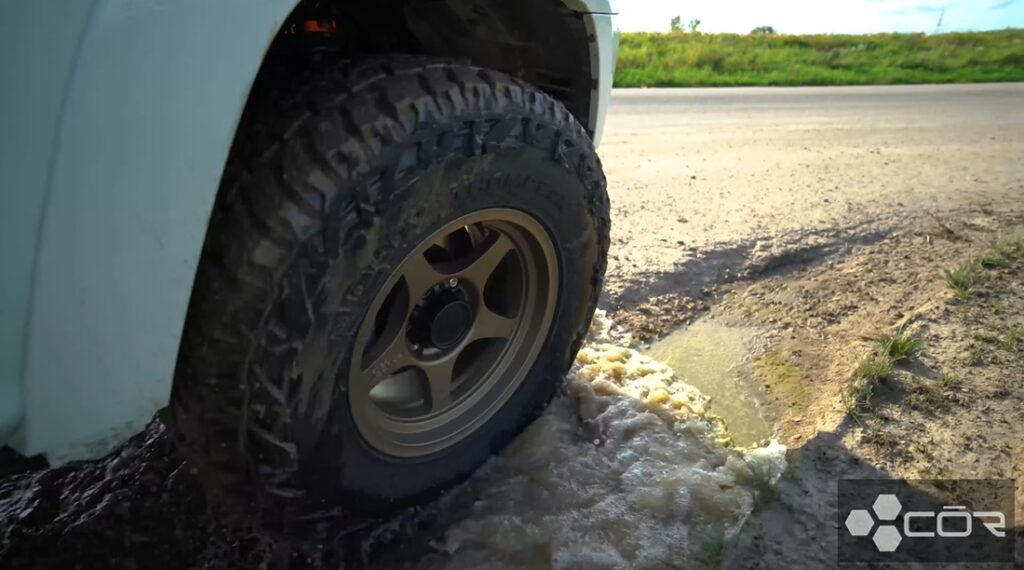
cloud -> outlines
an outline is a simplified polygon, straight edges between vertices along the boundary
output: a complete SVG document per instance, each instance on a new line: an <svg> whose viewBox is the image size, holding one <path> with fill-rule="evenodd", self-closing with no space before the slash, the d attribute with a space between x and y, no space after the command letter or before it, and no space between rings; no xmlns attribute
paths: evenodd
<svg viewBox="0 0 1024 570"><path fill-rule="evenodd" d="M1004 0L997 3L992 6L991 9L994 10L1002 9L1010 6L1016 3L1019 0Z"/></svg>

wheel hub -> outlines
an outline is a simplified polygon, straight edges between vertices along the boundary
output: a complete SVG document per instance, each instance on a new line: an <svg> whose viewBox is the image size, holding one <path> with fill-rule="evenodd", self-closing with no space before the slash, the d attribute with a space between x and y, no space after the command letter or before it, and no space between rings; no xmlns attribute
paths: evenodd
<svg viewBox="0 0 1024 570"><path fill-rule="evenodd" d="M447 350L457 346L469 331L473 318L473 311L469 304L461 301L457 301L446 305L435 317L431 326L431 339L434 346L442 350Z"/></svg>
<svg viewBox="0 0 1024 570"><path fill-rule="evenodd" d="M408 340L414 353L430 357L438 357L457 347L470 331L476 313L472 303L475 292L472 286L456 281L455 285L440 283L432 287L415 306L410 314L407 332Z"/></svg>

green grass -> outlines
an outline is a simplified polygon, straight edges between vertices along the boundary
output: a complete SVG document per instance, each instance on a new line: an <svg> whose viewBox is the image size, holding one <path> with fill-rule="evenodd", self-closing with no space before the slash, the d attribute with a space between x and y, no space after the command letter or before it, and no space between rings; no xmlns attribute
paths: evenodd
<svg viewBox="0 0 1024 570"><path fill-rule="evenodd" d="M969 299L975 296L977 292L975 288L979 278L980 271L982 267L981 263L977 260L972 259L963 263L959 266L955 268L944 272L944 278L947 284L953 291L956 298L962 301Z"/></svg>
<svg viewBox="0 0 1024 570"><path fill-rule="evenodd" d="M1011 350L1015 348L1017 344L1024 340L1024 326L1014 324L1007 327L1007 331L1004 336L1000 339L1001 343L1006 349Z"/></svg>
<svg viewBox="0 0 1024 570"><path fill-rule="evenodd" d="M848 388L844 396L843 401L846 410L853 418L858 420L863 415L874 414L873 400L875 387L880 381L889 379L893 372L892 363L888 356L873 354L862 360L856 369L853 382Z"/></svg>
<svg viewBox="0 0 1024 570"><path fill-rule="evenodd" d="M990 248L983 256L980 261L981 266L987 269L999 269L1009 267L1015 262L1024 260L1024 240L1003 240L994 242Z"/></svg>
<svg viewBox="0 0 1024 570"><path fill-rule="evenodd" d="M965 301L977 295L977 286L982 277L983 270L993 270L1004 269L1024 260L1024 238L996 240L980 257L969 259L955 268L943 271L944 280L953 291L956 298L960 301Z"/></svg>
<svg viewBox="0 0 1024 570"><path fill-rule="evenodd" d="M861 361L857 368L855 373L857 377L865 379L870 383L874 383L883 380L889 379L893 374L892 360L886 355L872 355Z"/></svg>
<svg viewBox="0 0 1024 570"><path fill-rule="evenodd" d="M1010 259L997 249L993 248L984 254L980 260L981 267L988 269L998 269L1008 267L1012 264Z"/></svg>
<svg viewBox="0 0 1024 570"><path fill-rule="evenodd" d="M870 414L874 412L872 400L877 381L867 379L862 377L856 381L849 388L847 397L843 399L847 412L856 419L865 414Z"/></svg>
<svg viewBox="0 0 1024 570"><path fill-rule="evenodd" d="M615 82L616 87L767 85L826 85L1024 81L1024 29L1008 29L999 31L938 34L814 35L651 33L622 33Z"/></svg>
<svg viewBox="0 0 1024 570"><path fill-rule="evenodd" d="M859 421L860 416L874 413L872 400L874 396L874 390L877 384L881 381L890 379L893 374L893 361L887 353L883 352L879 354L873 353L862 360L857 367L854 374L854 382L850 385L844 398L844 404L848 413Z"/></svg>
<svg viewBox="0 0 1024 570"><path fill-rule="evenodd" d="M962 380L958 377L953 375L945 374L940 379L940 383L942 387L946 390L952 390L958 388L962 385Z"/></svg>
<svg viewBox="0 0 1024 570"><path fill-rule="evenodd" d="M872 338L880 347L882 354L887 355L893 363L905 362L910 360L918 354L923 346L923 342L921 338L911 333L901 329L895 332L889 333L883 333Z"/></svg>
<svg viewBox="0 0 1024 570"><path fill-rule="evenodd" d="M724 534L720 534L711 538L705 543L706 559L711 565L716 566L721 562L726 546L726 538Z"/></svg>
<svg viewBox="0 0 1024 570"><path fill-rule="evenodd" d="M775 483L776 476L781 474L776 473L771 461L758 462L745 457L745 461L749 469L749 480L745 481L753 490L754 498L756 503L762 505L772 503L778 500L779 496L779 491Z"/></svg>

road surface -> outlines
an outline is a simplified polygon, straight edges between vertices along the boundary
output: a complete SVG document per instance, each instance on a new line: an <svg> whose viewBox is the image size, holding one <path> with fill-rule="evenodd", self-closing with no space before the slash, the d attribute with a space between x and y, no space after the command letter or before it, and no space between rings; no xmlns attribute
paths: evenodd
<svg viewBox="0 0 1024 570"><path fill-rule="evenodd" d="M1024 207L1024 84L984 84L978 85L759 88L616 89L600 153L608 177L612 208L612 258L609 265L609 297L612 303L639 303L646 297L712 281L718 277L700 273L739 267L760 251L774 249L779 243L800 244L815 236L840 241L850 228L868 232L925 212L945 213L977 207L1001 209Z"/></svg>

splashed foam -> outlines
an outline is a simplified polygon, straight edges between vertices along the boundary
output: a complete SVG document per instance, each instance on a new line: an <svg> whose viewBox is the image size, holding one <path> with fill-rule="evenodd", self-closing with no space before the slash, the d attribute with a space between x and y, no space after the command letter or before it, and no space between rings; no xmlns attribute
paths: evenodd
<svg viewBox="0 0 1024 570"><path fill-rule="evenodd" d="M669 367L611 341L623 341L605 315L598 314L588 346L581 351L568 380L570 398L560 398L464 491L477 498L435 544L437 552L414 563L416 567L457 568L659 568L690 565L705 556L710 544L734 533L753 509L759 487L773 484L785 467L784 448L773 441L768 447L752 450L730 450L722 422L708 412L708 400L694 388L677 380Z"/></svg>

